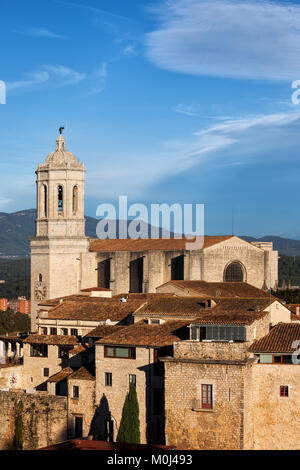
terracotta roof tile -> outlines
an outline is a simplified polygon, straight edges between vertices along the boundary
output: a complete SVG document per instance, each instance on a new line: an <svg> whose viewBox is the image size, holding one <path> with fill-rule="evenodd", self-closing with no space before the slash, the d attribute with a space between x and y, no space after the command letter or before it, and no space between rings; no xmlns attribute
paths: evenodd
<svg viewBox="0 0 300 470"><path fill-rule="evenodd" d="M6 341L11 342L16 342L23 343L23 341L25 338L25 336L9 335L0 335L0 340L6 342Z"/></svg>
<svg viewBox="0 0 300 470"><path fill-rule="evenodd" d="M290 317L291 317L291 321L296 322L300 322L300 316L292 313L292 311Z"/></svg>
<svg viewBox="0 0 300 470"><path fill-rule="evenodd" d="M291 312L291 320L294 321L299 321L300 323L300 304L285 304L285 307L289 309Z"/></svg>
<svg viewBox="0 0 300 470"><path fill-rule="evenodd" d="M73 294L75 295L66 296L57 298L49 299L40 303L39 304L40 307L54 307L60 305L66 301L71 302L79 302L81 301L94 303L92 302L99 302L103 301L104 302L108 300L108 298L106 297L92 297L85 294Z"/></svg>
<svg viewBox="0 0 300 470"><path fill-rule="evenodd" d="M134 312L134 316L158 316L162 317L166 316L185 317L197 317L204 308L202 300L197 297L181 297L177 296L173 297L162 297L164 296L154 298L147 302Z"/></svg>
<svg viewBox="0 0 300 470"><path fill-rule="evenodd" d="M208 324L239 324L248 325L268 314L266 310L274 300L269 298L248 299L238 298L226 299L217 304L216 306L210 309L204 309L197 319L197 323Z"/></svg>
<svg viewBox="0 0 300 470"><path fill-rule="evenodd" d="M46 381L51 383L54 382L59 382L65 379L71 374L74 372L72 368L68 366L69 367L66 367L57 373L51 376L51 377Z"/></svg>
<svg viewBox="0 0 300 470"><path fill-rule="evenodd" d="M79 342L76 336L56 335L46 335L30 334L22 343L37 344L59 345L71 345L69 346L75 345Z"/></svg>
<svg viewBox="0 0 300 470"><path fill-rule="evenodd" d="M120 328L122 328L125 326L117 325L100 325L85 335L85 337L98 338L100 338L99 339L109 335L117 331L120 331Z"/></svg>
<svg viewBox="0 0 300 470"><path fill-rule="evenodd" d="M83 352L87 352L86 351L91 348L85 346L82 344L78 342L79 343L75 344L73 348L69 351L69 355L72 356L79 354Z"/></svg>
<svg viewBox="0 0 300 470"><path fill-rule="evenodd" d="M85 298L78 301L65 301L52 309L48 313L48 319L62 319L66 320L70 319L74 320L97 321L105 321L109 319L112 321L121 321L131 314L140 306L144 303L143 299L140 300L136 299L125 302L121 302L118 300L93 298L93 301L86 302Z"/></svg>
<svg viewBox="0 0 300 470"><path fill-rule="evenodd" d="M205 297L207 296L215 299L230 298L240 297L245 298L249 298L270 297L270 294L245 282L210 282L195 280L172 280L157 288L159 293L159 288L164 287L165 289L168 285L175 286L187 294L191 293L191 295L197 295Z"/></svg>
<svg viewBox="0 0 300 470"><path fill-rule="evenodd" d="M73 372L71 373L73 374L68 375L68 379L72 379L89 380L95 380L95 371L94 364L88 364L90 365L80 367L79 369Z"/></svg>
<svg viewBox="0 0 300 470"><path fill-rule="evenodd" d="M93 239L90 243L90 251L148 251L152 250L175 251L185 250L186 243L192 243L193 240L188 240L184 238L176 238L144 239L140 238L141 239ZM232 238L232 236L205 236L203 248L207 248L213 245Z"/></svg>
<svg viewBox="0 0 300 470"><path fill-rule="evenodd" d="M182 335L185 336L183 329L191 322L187 321L169 321L159 325L149 325L142 321L141 321L126 327L122 328L120 332L116 332L109 336L99 340L94 344L118 345L160 347L171 345L176 341L182 340Z"/></svg>
<svg viewBox="0 0 300 470"><path fill-rule="evenodd" d="M249 299L237 298L221 300L215 307L205 309L203 300L198 297L172 297L170 298L156 298L146 303L135 312L133 316L140 317L171 317L197 319L197 322L212 323L238 323L249 324L258 319L266 315L265 309L274 301L268 297L267 298Z"/></svg>
<svg viewBox="0 0 300 470"><path fill-rule="evenodd" d="M176 294L172 293L121 293L123 294L118 294L113 296L112 299L119 300L119 301L123 298L131 300L134 299L139 300L143 300L145 301L150 300L154 298L167 297L176 297Z"/></svg>
<svg viewBox="0 0 300 470"><path fill-rule="evenodd" d="M272 328L269 334L260 339L256 341L250 346L249 351L256 353L290 353L294 352L297 347L293 348L292 346L293 342L300 339L300 323L279 323L274 327Z"/></svg>

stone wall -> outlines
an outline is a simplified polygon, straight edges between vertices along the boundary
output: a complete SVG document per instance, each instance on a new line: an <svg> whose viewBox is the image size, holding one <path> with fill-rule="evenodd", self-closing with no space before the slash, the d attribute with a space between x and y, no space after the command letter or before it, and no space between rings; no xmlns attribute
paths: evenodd
<svg viewBox="0 0 300 470"><path fill-rule="evenodd" d="M179 449L232 450L243 449L244 429L244 378L249 372L249 367L245 365L215 364L188 362L165 361L165 411L166 419L165 428L167 445L173 445ZM201 409L201 384L210 384L213 388L213 404L212 409Z"/></svg>
<svg viewBox="0 0 300 470"><path fill-rule="evenodd" d="M122 415L122 411L127 392L129 391L129 374L136 374L136 387L139 405L140 430L141 436L141 443L161 441L161 436L162 416L154 415L154 398L153 394L155 388L161 389L163 398L163 377L155 376L153 370L154 352L152 348L136 348L136 359L130 359L110 358L104 357L104 347L101 345L96 345L96 402L100 433L98 437L104 439L101 434L103 422L105 418L114 420L114 439L116 439ZM105 386L105 372L112 372L112 386Z"/></svg>
<svg viewBox="0 0 300 470"><path fill-rule="evenodd" d="M256 364L252 367L251 394L251 410L248 411L251 418L245 432L246 444L246 448L261 450L293 450L300 449L300 392L299 388L300 378L300 369L299 365L294 365ZM280 397L280 386L289 386L289 397Z"/></svg>
<svg viewBox="0 0 300 470"><path fill-rule="evenodd" d="M184 359L186 358L208 360L243 360L251 355L247 350L250 344L244 342L240 343L220 342L202 342L190 340L191 341L183 341L174 343L174 358L179 358Z"/></svg>
<svg viewBox="0 0 300 470"><path fill-rule="evenodd" d="M58 346L54 345L48 345L48 357L31 357L30 353L31 345L29 344L24 344L23 371L22 369L23 383L23 387L26 389L32 389L38 386L44 386L46 390L46 383L48 376L44 376L44 369L49 369L49 377L53 375L61 370L62 366L62 359L58 357Z"/></svg>
<svg viewBox="0 0 300 470"><path fill-rule="evenodd" d="M16 413L20 415L23 428L23 449L28 450L32 450L59 442L67 439L67 409L65 397L54 397L41 394L27 394L21 391L8 392L0 391L0 407L1 411L0 418L0 450L14 449L15 419Z"/></svg>
<svg viewBox="0 0 300 470"><path fill-rule="evenodd" d="M269 281L265 277L265 267L264 269L265 260L264 251L236 237L234 237L221 243L212 246L204 250L203 267L204 277L203 275L203 280L210 282L223 282L224 278L224 268L230 263L234 261L238 261L242 263L246 271L244 281L260 289L264 287L265 280L269 286Z"/></svg>
<svg viewBox="0 0 300 470"><path fill-rule="evenodd" d="M68 379L68 396L69 434L69 438L75 438L75 417L77 416L82 418L83 426L83 437L86 437L93 433L93 421L95 414L96 407L95 404L95 380L89 380L79 379L73 378L75 379ZM75 386L79 387L79 398L73 398L73 387Z"/></svg>

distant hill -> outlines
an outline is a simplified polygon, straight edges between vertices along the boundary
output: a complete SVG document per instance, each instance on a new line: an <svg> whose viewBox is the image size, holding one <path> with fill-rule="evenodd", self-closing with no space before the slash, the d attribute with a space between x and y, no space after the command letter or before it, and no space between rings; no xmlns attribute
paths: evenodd
<svg viewBox="0 0 300 470"><path fill-rule="evenodd" d="M22 257L20 258L30 256L30 242L29 237L34 236L35 230L36 209L30 209L9 214L9 213L0 212L0 258L7 257L11 258ZM86 235L92 237L96 237L96 227L98 220L91 217L86 217Z"/></svg>
<svg viewBox="0 0 300 470"><path fill-rule="evenodd" d="M0 258L24 258L30 256L30 242L29 237L34 236L35 232L35 227L36 209L30 209L9 214L9 213L0 212ZM93 238L97 238L96 229L99 220L92 217L86 216L86 223L85 228L86 236ZM146 229L150 237L151 226L146 223L140 222L144 225L143 229ZM117 239L118 237L118 224L117 226Z"/></svg>
<svg viewBox="0 0 300 470"><path fill-rule="evenodd" d="M36 209L30 209L9 214L9 213L0 212L0 258L22 258L30 256L30 242L29 237L34 236L35 230ZM284 238L270 235L258 239L247 236L241 236L244 240L251 241L272 241L274 245L274 249L278 250L280 254L291 256L300 256L300 241L292 239ZM86 216L86 235L96 239L96 227L99 220L92 217ZM146 224L148 233L150 233L151 226Z"/></svg>
<svg viewBox="0 0 300 470"><path fill-rule="evenodd" d="M255 238L247 236L240 236L243 240L250 241L273 242L274 249L278 251L280 254L288 256L300 256L300 241L298 240L286 238L270 235L271 236L266 236L259 238Z"/></svg>

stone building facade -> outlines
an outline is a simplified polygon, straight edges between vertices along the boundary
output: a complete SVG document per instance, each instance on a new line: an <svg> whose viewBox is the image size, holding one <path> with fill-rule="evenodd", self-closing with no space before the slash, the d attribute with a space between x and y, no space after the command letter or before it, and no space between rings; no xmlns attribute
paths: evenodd
<svg viewBox="0 0 300 470"><path fill-rule="evenodd" d="M1 337L10 360L0 366L0 385L5 396L13 398L17 394L22 394L22 402L52 397L53 410L61 410L56 422L61 428L61 435L56 425L49 429L48 441L54 443L59 436L82 437L115 441L119 430L123 406L130 383L135 383L139 405L141 443L166 444L181 449L269 449L298 448L299 436L298 416L299 412L298 365L291 360L293 340L300 340L300 323L292 321L291 311L275 298L244 283L236 284L235 290L230 283L217 283L223 298L208 298L208 291L215 292L216 283L209 284L202 281L173 281L168 284L185 295L178 296L174 292L159 294L129 294L129 298L121 301L122 297L97 300L102 321L113 310L126 319L136 297L143 297L131 315L131 321L114 323L101 323L83 337L66 335L58 330L56 334ZM78 311L84 316L86 302L79 296L71 297L76 305L64 312L68 319ZM13 438L12 424L0 430L0 439L9 447ZM27 405L22 411L29 410L22 418L28 430L31 408ZM23 364L16 361L15 352L22 356ZM12 348L11 343L17 343L23 347ZM26 440L27 449L33 444ZM109 311L106 303L112 303ZM129 310L123 307L128 303Z"/></svg>
<svg viewBox="0 0 300 470"><path fill-rule="evenodd" d="M192 250L187 248L185 239L144 239L96 240L85 237L84 204L84 167L66 148L64 138L59 135L55 149L37 169L37 208L36 235L31 241L32 334L23 336L13 335L0 338L0 346L6 345L4 361L0 366L0 409L0 442L7 448L12 445L16 407L21 411L24 428L24 448L35 448L58 442L66 438L89 436L95 439L116 440L121 419L123 404L131 382L135 384L139 403L141 443L167 444L182 449L256 449L299 448L298 364L290 362L293 352L292 340L300 340L300 322L294 322L289 309L267 291L277 284L277 254L271 243L249 243L235 236L204 237L203 247Z"/></svg>
<svg viewBox="0 0 300 470"><path fill-rule="evenodd" d="M235 236L204 237L202 248L192 249L185 239L136 239L102 240L88 239L85 235L84 204L84 179L85 169L71 152L67 151L64 138L61 134L56 141L56 150L48 155L45 162L37 167L37 206L36 235L31 241L31 275L32 331L36 331L36 317L39 301L80 293L81 289L99 287L111 289L113 295L132 292L154 293L157 287L172 279L202 280L220 282L231 280L247 282L261 289L268 289L276 286L278 277L277 266L278 256L271 243L249 243Z"/></svg>

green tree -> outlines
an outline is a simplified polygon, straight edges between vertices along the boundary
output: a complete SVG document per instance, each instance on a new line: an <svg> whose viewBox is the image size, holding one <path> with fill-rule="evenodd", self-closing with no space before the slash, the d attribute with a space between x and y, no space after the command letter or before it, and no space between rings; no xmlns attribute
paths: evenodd
<svg viewBox="0 0 300 470"><path fill-rule="evenodd" d="M1 335L12 332L30 332L30 320L28 315L13 312L12 310L8 310L5 312L0 312L0 333Z"/></svg>
<svg viewBox="0 0 300 470"><path fill-rule="evenodd" d="M117 442L132 443L140 443L140 431L139 408L138 399L137 397L136 388L131 382L128 394L127 393L122 412L122 416L120 424L119 431L117 437Z"/></svg>

